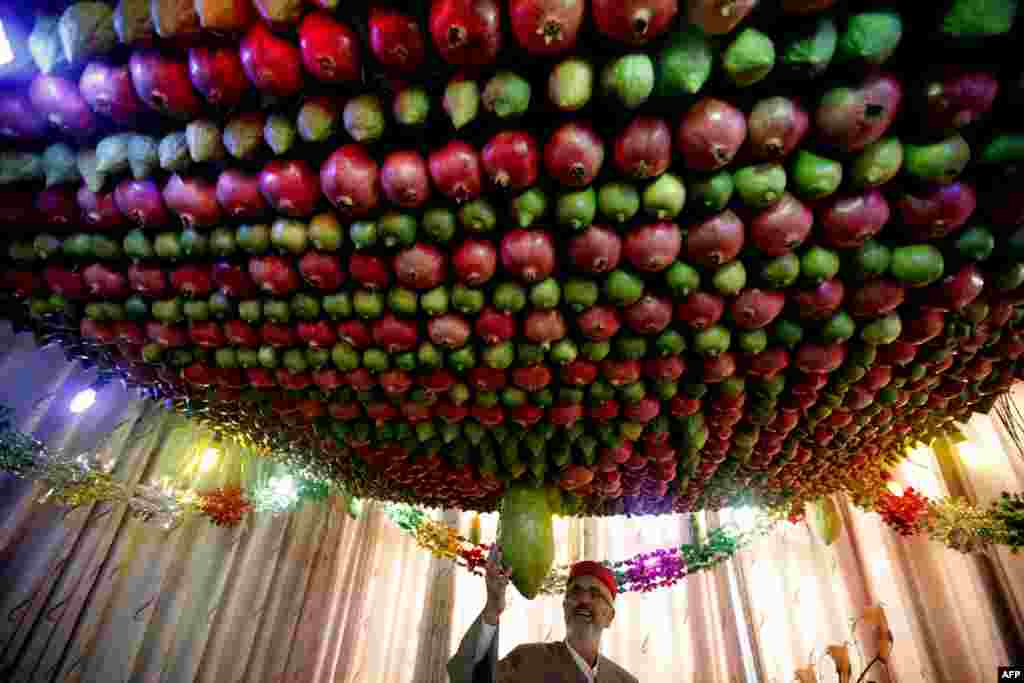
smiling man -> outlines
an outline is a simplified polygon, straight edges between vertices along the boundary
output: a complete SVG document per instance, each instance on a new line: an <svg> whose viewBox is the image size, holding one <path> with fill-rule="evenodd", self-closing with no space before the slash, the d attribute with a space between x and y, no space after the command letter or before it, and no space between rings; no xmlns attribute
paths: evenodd
<svg viewBox="0 0 1024 683"><path fill-rule="evenodd" d="M535 643L520 645L499 661L497 657L498 625L506 604L506 592L510 572L502 567L500 552L491 554L486 570L487 599L484 609L464 637L457 652L449 662L448 667L451 683L638 683L637 679L615 663L600 654L601 635L614 621L617 586L612 572L599 563L586 561L573 565L567 584L563 607L566 626L566 640L556 643Z"/></svg>

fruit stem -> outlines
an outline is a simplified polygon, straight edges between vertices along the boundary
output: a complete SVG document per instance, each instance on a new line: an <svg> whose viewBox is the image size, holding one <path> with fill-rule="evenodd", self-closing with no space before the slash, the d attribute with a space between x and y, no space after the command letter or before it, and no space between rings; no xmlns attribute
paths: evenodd
<svg viewBox="0 0 1024 683"><path fill-rule="evenodd" d="M468 33L465 27L457 25L449 27L447 35L448 46L454 48L461 47L466 44Z"/></svg>
<svg viewBox="0 0 1024 683"><path fill-rule="evenodd" d="M634 13L631 22L635 39L643 38L647 36L652 12L649 8L644 8Z"/></svg>
<svg viewBox="0 0 1024 683"><path fill-rule="evenodd" d="M562 26L560 21L554 18L546 18L541 24L537 31L538 35L543 35L546 46L555 41L560 41L562 38Z"/></svg>

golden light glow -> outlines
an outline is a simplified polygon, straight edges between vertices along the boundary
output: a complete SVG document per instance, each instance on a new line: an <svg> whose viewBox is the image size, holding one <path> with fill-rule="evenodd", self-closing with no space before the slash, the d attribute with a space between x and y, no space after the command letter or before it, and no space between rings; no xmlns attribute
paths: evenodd
<svg viewBox="0 0 1024 683"><path fill-rule="evenodd" d="M1003 459L1000 453L995 449L990 449L971 441L965 441L954 447L954 452L967 464L974 467L990 467L1003 464Z"/></svg>
<svg viewBox="0 0 1024 683"><path fill-rule="evenodd" d="M220 450L214 447L209 447L203 451L200 463L199 470L201 473L205 473L212 469L216 464L220 456Z"/></svg>
<svg viewBox="0 0 1024 683"><path fill-rule="evenodd" d="M902 496L904 492L904 488L902 484L894 480L890 480L886 486L891 493L896 496Z"/></svg>

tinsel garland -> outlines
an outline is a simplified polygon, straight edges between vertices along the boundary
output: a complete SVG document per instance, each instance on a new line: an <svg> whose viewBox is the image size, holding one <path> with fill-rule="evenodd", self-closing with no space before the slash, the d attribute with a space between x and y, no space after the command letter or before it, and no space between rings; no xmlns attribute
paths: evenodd
<svg viewBox="0 0 1024 683"><path fill-rule="evenodd" d="M253 508L252 504L245 496L240 487L229 486L217 489L199 494L198 508L204 514L217 526L230 527L238 525Z"/></svg>
<svg viewBox="0 0 1024 683"><path fill-rule="evenodd" d="M936 500L928 499L912 488L906 488L900 497L886 490L873 498L869 504L858 504L862 509L878 513L886 524L905 537L925 532L930 539L965 554L986 552L994 546L1006 546L1015 554L1024 548L1024 495L1005 492L986 509L971 504L963 498L950 497Z"/></svg>
<svg viewBox="0 0 1024 683"><path fill-rule="evenodd" d="M301 501L323 502L333 494L331 486L322 480L290 475L277 476L248 494L236 488L218 489L201 493L177 487L168 481L153 485L132 485L111 476L112 462L102 462L92 453L76 453L50 449L36 439L14 428L12 410L0 404L0 471L7 471L20 478L39 482L45 491L38 501L74 508L100 503L125 504L136 518L170 529L178 525L188 511L198 512L220 527L236 525L250 512L286 513L295 509Z"/></svg>
<svg viewBox="0 0 1024 683"><path fill-rule="evenodd" d="M603 562L615 575L620 592L648 592L662 588L668 588L691 574L711 569L728 560L758 537L770 531L775 521L762 516L752 530L740 530L730 526L716 528L707 534L707 538L694 543L668 547L638 554L625 560ZM413 536L419 546L438 557L449 559L474 574L483 575L490 545L476 542L460 535L457 530L432 519L420 510L408 504L395 503L387 505L386 514L399 528ZM549 595L563 594L571 565L561 564L553 567L542 583L539 593Z"/></svg>

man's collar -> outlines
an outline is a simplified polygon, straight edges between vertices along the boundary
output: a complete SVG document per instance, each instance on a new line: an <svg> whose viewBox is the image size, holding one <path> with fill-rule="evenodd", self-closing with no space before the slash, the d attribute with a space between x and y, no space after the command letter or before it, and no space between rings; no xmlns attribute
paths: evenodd
<svg viewBox="0 0 1024 683"><path fill-rule="evenodd" d="M571 655L581 669L585 668L592 672L594 678L596 679L601 658L600 651L599 651L594 665L592 668L589 664L572 646L567 636L564 641L564 642Z"/></svg>

